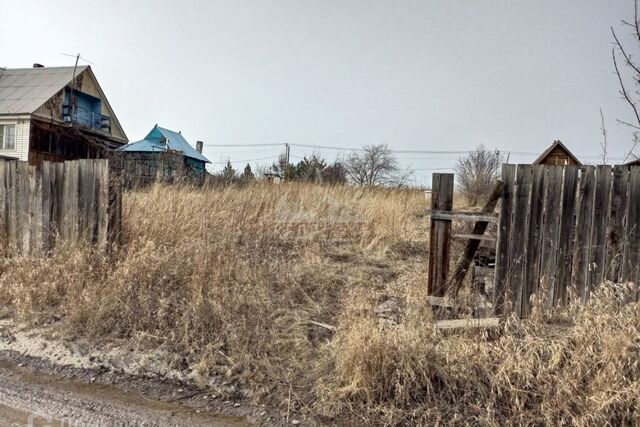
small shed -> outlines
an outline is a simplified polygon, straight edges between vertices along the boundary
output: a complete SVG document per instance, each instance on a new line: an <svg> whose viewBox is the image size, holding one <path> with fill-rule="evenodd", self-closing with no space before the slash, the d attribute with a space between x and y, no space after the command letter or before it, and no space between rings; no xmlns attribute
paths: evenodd
<svg viewBox="0 0 640 427"><path fill-rule="evenodd" d="M534 164L553 165L572 165L581 166L581 163L561 141L555 140L534 162Z"/></svg>
<svg viewBox="0 0 640 427"><path fill-rule="evenodd" d="M120 155L118 159L124 176L125 183L128 187L136 185L143 185L156 180L172 181L176 178L181 178L203 182L206 173L205 168L206 163L211 163L208 159L202 155L202 142L198 141L197 148L193 148L180 133L158 126L157 123L144 139L125 145L117 150Z"/></svg>

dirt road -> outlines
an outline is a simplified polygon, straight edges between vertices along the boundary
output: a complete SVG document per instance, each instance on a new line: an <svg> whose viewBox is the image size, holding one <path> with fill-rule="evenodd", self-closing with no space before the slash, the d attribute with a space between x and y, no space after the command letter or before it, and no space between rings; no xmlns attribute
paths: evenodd
<svg viewBox="0 0 640 427"><path fill-rule="evenodd" d="M87 384L42 373L33 373L27 369L0 361L0 426L74 426L78 425L107 426L249 426L249 422L242 418L201 413L174 403L170 403L148 399L140 395L123 391L113 386L98 384Z"/></svg>

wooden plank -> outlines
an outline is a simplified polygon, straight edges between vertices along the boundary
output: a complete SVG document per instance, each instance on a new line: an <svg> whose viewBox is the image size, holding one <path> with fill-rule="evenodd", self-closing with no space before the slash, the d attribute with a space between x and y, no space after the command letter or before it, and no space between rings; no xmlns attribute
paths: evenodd
<svg viewBox="0 0 640 427"><path fill-rule="evenodd" d="M428 295L439 296L444 296L446 289L445 287L449 270L451 235L451 221L440 220L431 218L430 237L429 270ZM451 211L453 204L454 174L437 174L433 174L432 187L431 211Z"/></svg>
<svg viewBox="0 0 640 427"><path fill-rule="evenodd" d="M16 183L17 177L17 161L9 161L5 170L6 172L6 179L5 179L7 191L7 231L8 235L7 244L7 248L11 251L16 249L18 240L17 235L17 187Z"/></svg>
<svg viewBox="0 0 640 427"><path fill-rule="evenodd" d="M529 302L525 300L524 289L524 277L526 269L526 244L528 236L532 173L532 165L521 165L517 166L514 202L513 225L509 248L510 256L512 259L510 285L510 293L512 308L518 317L522 317L525 312L524 307Z"/></svg>
<svg viewBox="0 0 640 427"><path fill-rule="evenodd" d="M444 320L440 320L435 322L435 326L438 330L461 329L495 328L499 326L500 319L497 317L490 318L464 319Z"/></svg>
<svg viewBox="0 0 640 427"><path fill-rule="evenodd" d="M560 221L559 240L560 244L558 249L557 260L556 286L554 292L554 304L561 305L566 305L568 301L568 290L571 284L572 263L573 251L573 244L575 225L576 194L578 179L579 168L576 166L565 166L563 177L561 209L562 215Z"/></svg>
<svg viewBox="0 0 640 427"><path fill-rule="evenodd" d="M17 247L19 252L25 254L29 253L30 233L29 210L30 193L29 180L29 166L27 162L18 161L17 164L17 172L16 176L17 180L16 187L18 191L16 196L17 198L17 226L16 230L17 234Z"/></svg>
<svg viewBox="0 0 640 427"><path fill-rule="evenodd" d="M503 193L501 197L498 224L496 269L493 300L496 314L501 315L506 312L508 296L508 280L510 273L511 258L509 255L509 241L511 233L513 204L515 180L516 166L512 164L503 164L502 167L501 179L504 183Z"/></svg>
<svg viewBox="0 0 640 427"><path fill-rule="evenodd" d="M531 197L529 216L530 214L529 223L528 237L526 245L526 266L524 274L524 283L523 285L524 301L529 301L532 294L538 291L540 279L540 255L542 251L542 235L544 191L544 173L545 169L544 165L534 165L532 172ZM524 313L525 318L528 314L528 305L526 303Z"/></svg>
<svg viewBox="0 0 640 427"><path fill-rule="evenodd" d="M604 281L607 232L612 175L612 168L608 165L600 165L596 167L596 184L594 198L594 219L592 228L591 247L589 288L588 295Z"/></svg>
<svg viewBox="0 0 640 427"><path fill-rule="evenodd" d="M543 205L544 215L544 220L542 228L542 243L541 262L540 279L548 291L547 305L552 306L557 297L555 294L556 288L557 258L558 248L561 243L559 239L561 213L561 201L563 178L563 166L545 166L544 178L545 194Z"/></svg>
<svg viewBox="0 0 640 427"><path fill-rule="evenodd" d="M640 166L630 166L629 182L627 228L626 233L627 237L625 247L623 275L623 280L635 283L637 286L640 285Z"/></svg>
<svg viewBox="0 0 640 427"><path fill-rule="evenodd" d="M42 251L47 253L51 248L51 189L52 185L51 162L47 161L43 161L41 167L41 206L42 214L41 218L42 222Z"/></svg>
<svg viewBox="0 0 640 427"><path fill-rule="evenodd" d="M101 250L107 249L108 245L108 224L109 186L109 161L105 159L97 161L96 169L98 190L97 213L97 247Z"/></svg>
<svg viewBox="0 0 640 427"><path fill-rule="evenodd" d="M0 159L0 226L0 244L6 249L7 235L7 217L6 202L7 198L6 177L6 162L4 159Z"/></svg>
<svg viewBox="0 0 640 427"><path fill-rule="evenodd" d="M497 238L488 236L472 234L453 234L452 237L453 239L466 240L473 240L484 241L495 242Z"/></svg>
<svg viewBox="0 0 640 427"><path fill-rule="evenodd" d="M427 302L432 306L434 306L450 308L457 306L456 302L453 298L443 297L427 296Z"/></svg>
<svg viewBox="0 0 640 427"><path fill-rule="evenodd" d="M33 255L40 255L42 252L42 195L41 180L35 165L31 165L29 168L29 176L30 198L29 208L30 228L30 241L29 252Z"/></svg>
<svg viewBox="0 0 640 427"><path fill-rule="evenodd" d="M109 210L108 214L109 218L108 233L109 246L120 244L122 224L122 204L123 176L122 171L116 167L109 167Z"/></svg>
<svg viewBox="0 0 640 427"><path fill-rule="evenodd" d="M51 174L52 178L51 193L51 217L50 222L51 234L50 239L52 249L58 240L61 233L61 224L63 216L64 182L64 163L62 162L51 163Z"/></svg>
<svg viewBox="0 0 640 427"><path fill-rule="evenodd" d="M629 167L624 165L618 165L613 168L613 178L609 217L609 224L605 265L606 272L605 275L606 279L615 282L620 281L622 273L625 235L625 221L627 210L629 175Z"/></svg>
<svg viewBox="0 0 640 427"><path fill-rule="evenodd" d="M595 167L591 166L582 166L580 170L580 182L578 196L576 228L575 231L573 263L571 285L573 290L582 303L585 303L587 299L587 292L589 288L588 282L590 277L589 272L589 267L591 240L591 230L593 219L593 215L595 188Z"/></svg>
<svg viewBox="0 0 640 427"><path fill-rule="evenodd" d="M455 298L462 285L469 267L480 244L480 240L476 239L469 239L466 244L459 259L454 268L453 272L447 281L446 288L446 292ZM494 186L485 204L482 209L482 213L489 213L494 211L503 190L504 184L502 181L497 181ZM485 233L488 223L487 221L480 221L475 223L472 233L473 236L479 236Z"/></svg>
<svg viewBox="0 0 640 427"><path fill-rule="evenodd" d="M64 182L64 196L63 200L64 208L64 214L61 219L64 227L64 234L62 238L67 241L74 241L78 239L79 211L79 166L77 161L65 161Z"/></svg>
<svg viewBox="0 0 640 427"><path fill-rule="evenodd" d="M444 220L450 221L455 220L482 222L497 223L498 215L494 213L482 212L476 212L454 211L450 212L438 210L431 210L429 213L431 219Z"/></svg>

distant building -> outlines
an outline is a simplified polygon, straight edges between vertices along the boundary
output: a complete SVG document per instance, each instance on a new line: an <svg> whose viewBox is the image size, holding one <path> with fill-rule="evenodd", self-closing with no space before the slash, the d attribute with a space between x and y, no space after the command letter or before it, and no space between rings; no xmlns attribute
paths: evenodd
<svg viewBox="0 0 640 427"><path fill-rule="evenodd" d="M208 159L202 155L202 142L198 140L196 148L193 148L180 133L155 125L151 131L143 139L121 147L117 151L119 155L117 161L122 169L125 181L128 186L148 183L159 179L170 182L176 178L182 178L201 181L206 174L205 167L206 163L211 163Z"/></svg>
<svg viewBox="0 0 640 427"><path fill-rule="evenodd" d="M581 163L560 140L555 140L553 144L544 151L534 162L534 164L553 165L572 165L581 166Z"/></svg>
<svg viewBox="0 0 640 427"><path fill-rule="evenodd" d="M640 166L640 159L635 159L625 164L625 165L632 166Z"/></svg>
<svg viewBox="0 0 640 427"><path fill-rule="evenodd" d="M59 161L83 158L99 158L105 156L108 151L126 144L128 140L94 74L89 66L67 67L45 67L39 64L34 64L33 68L0 68L0 157L27 161L33 165L38 165L44 160Z"/></svg>

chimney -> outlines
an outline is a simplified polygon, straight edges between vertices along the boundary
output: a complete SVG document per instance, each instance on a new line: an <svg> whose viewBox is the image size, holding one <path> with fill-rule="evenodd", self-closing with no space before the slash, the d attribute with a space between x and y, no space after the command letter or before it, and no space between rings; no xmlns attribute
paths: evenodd
<svg viewBox="0 0 640 427"><path fill-rule="evenodd" d="M44 68L44 65L43 65L39 63L34 63L33 66L33 68Z"/></svg>
<svg viewBox="0 0 640 427"><path fill-rule="evenodd" d="M203 147L203 141L197 141L196 144L196 150L200 153L202 153Z"/></svg>

